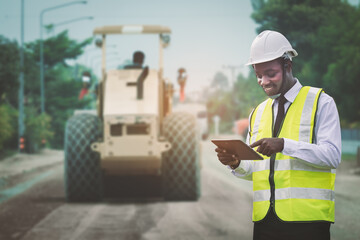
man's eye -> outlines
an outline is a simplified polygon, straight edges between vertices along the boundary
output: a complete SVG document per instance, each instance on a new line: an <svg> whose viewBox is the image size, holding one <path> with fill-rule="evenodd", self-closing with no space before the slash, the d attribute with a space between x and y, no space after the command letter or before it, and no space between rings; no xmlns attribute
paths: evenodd
<svg viewBox="0 0 360 240"><path fill-rule="evenodd" d="M275 77L276 73L269 73L266 75L270 78Z"/></svg>

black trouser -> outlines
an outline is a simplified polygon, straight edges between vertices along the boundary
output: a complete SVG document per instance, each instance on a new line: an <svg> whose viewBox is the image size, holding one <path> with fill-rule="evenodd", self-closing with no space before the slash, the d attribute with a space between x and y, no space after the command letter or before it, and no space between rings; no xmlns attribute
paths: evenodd
<svg viewBox="0 0 360 240"><path fill-rule="evenodd" d="M273 209L271 209L266 216L262 221L254 223L254 227L253 240L317 240L330 240L330 222L320 222L298 223L284 222L280 220L274 213Z"/></svg>

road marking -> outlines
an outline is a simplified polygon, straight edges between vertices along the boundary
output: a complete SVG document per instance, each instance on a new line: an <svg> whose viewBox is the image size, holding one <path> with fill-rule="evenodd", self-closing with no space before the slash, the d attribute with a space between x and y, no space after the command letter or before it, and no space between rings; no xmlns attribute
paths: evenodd
<svg viewBox="0 0 360 240"><path fill-rule="evenodd" d="M17 195L22 193L30 188L37 183L53 174L55 171L56 170L52 170L47 172L46 172L37 176L34 178L23 183L21 183L11 188L0 191L0 204L5 201Z"/></svg>

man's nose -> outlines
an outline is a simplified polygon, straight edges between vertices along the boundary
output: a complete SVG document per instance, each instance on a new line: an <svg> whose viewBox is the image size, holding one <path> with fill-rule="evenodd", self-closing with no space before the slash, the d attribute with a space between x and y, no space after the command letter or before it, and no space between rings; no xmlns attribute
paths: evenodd
<svg viewBox="0 0 360 240"><path fill-rule="evenodd" d="M258 81L261 86L265 86L269 84L270 81L269 80L266 76L262 76L262 78L260 79L258 79Z"/></svg>

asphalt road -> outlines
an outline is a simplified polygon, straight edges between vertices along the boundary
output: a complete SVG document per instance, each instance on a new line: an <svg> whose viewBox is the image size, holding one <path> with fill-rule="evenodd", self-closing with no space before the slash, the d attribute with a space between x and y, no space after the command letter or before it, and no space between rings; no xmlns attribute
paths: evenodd
<svg viewBox="0 0 360 240"><path fill-rule="evenodd" d="M0 202L0 240L18 239L25 240L51 240L62 239L66 240L131 239L157 240L166 239L196 240L201 239L252 239L252 224L251 219L252 197L251 182L241 180L234 177L221 165L217 161L213 145L209 142L202 142L202 196L197 202L164 202L158 195L159 180L150 178L136 179L107 179L112 185L114 196L96 204L88 203L84 204L66 203L64 196L63 183L63 164L58 164L32 173L14 180L10 189L20 189L10 198ZM331 226L332 240L347 240L360 239L360 231L359 227L360 217L359 191L360 177L353 175L343 174L337 176L336 187L336 223ZM31 182L31 186L21 188L22 184ZM0 189L0 201L2 195L6 189Z"/></svg>

